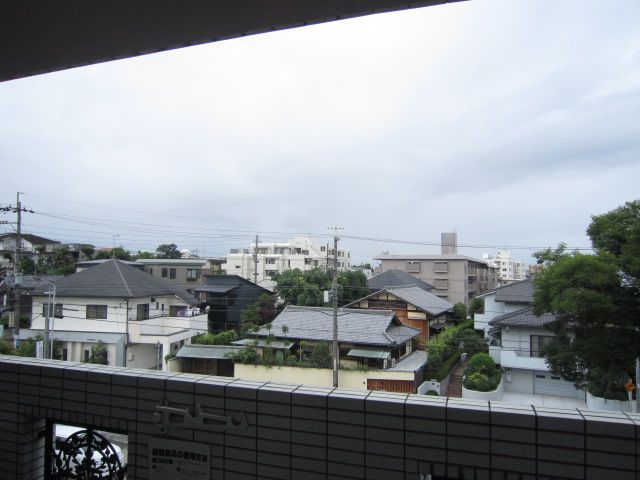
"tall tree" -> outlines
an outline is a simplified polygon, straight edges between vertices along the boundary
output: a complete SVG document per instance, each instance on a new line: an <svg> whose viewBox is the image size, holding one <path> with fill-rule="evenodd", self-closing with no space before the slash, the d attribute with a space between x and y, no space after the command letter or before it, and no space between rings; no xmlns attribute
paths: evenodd
<svg viewBox="0 0 640 480"><path fill-rule="evenodd" d="M319 269L302 272L298 268L280 273L274 279L277 285L276 290L279 296L288 304L303 306L323 306L323 292L331 290L332 280L332 273ZM366 276L361 272L346 271L339 273L337 277L338 289L338 305L345 305L365 296L369 293Z"/></svg>
<svg viewBox="0 0 640 480"><path fill-rule="evenodd" d="M121 247L114 247L116 248L105 250L99 250L95 256L95 259L109 259L114 258L114 259L130 261L132 258L130 252L126 250Z"/></svg>
<svg viewBox="0 0 640 480"><path fill-rule="evenodd" d="M163 244L159 245L156 249L156 254L157 258L164 259L177 259L181 258L181 254L177 247L177 245L172 243L173 244Z"/></svg>
<svg viewBox="0 0 640 480"><path fill-rule="evenodd" d="M590 392L606 398L625 398L624 383L634 372L634 359L640 355L640 293L638 289L638 267L634 253L640 251L640 205L636 200L606 214L594 216L587 231L597 254L567 253L563 245L554 251L539 252L536 257L547 266L535 277L534 309L536 313L550 312L556 314L557 320L547 327L557 335L545 350L548 362L553 372L578 385L587 385Z"/></svg>

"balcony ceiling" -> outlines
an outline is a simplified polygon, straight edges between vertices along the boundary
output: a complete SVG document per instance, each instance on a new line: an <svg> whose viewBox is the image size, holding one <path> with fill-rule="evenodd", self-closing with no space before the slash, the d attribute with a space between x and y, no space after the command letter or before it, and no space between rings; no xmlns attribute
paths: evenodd
<svg viewBox="0 0 640 480"><path fill-rule="evenodd" d="M111 0L107 1L89 0L47 1L21 0L5 2L0 11L0 81L4 81L92 64L254 34L388 11L442 4L461 0L430 0L410 2L395 0L284 0L271 1L239 0Z"/></svg>

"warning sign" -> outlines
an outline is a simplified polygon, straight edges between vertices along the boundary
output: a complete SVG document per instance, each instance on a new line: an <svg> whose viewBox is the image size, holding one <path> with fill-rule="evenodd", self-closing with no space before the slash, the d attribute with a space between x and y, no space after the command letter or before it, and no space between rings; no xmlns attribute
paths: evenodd
<svg viewBox="0 0 640 480"><path fill-rule="evenodd" d="M157 480L210 480L211 464L210 447L204 444L166 439L150 439L150 467L151 473L150 478Z"/></svg>

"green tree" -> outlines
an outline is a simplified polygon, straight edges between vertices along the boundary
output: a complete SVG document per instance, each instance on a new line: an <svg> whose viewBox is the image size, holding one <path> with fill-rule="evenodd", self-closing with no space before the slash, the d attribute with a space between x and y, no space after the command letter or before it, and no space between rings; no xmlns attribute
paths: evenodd
<svg viewBox="0 0 640 480"><path fill-rule="evenodd" d="M135 255L136 258L139 259L151 259L156 258L156 254L146 251L138 251Z"/></svg>
<svg viewBox="0 0 640 480"><path fill-rule="evenodd" d="M469 313L474 317L476 313L484 313L485 300L481 297L478 297L473 299L469 308Z"/></svg>
<svg viewBox="0 0 640 480"><path fill-rule="evenodd" d="M193 344L210 345L224 345L229 344L237 338L236 332L232 330L215 333L206 333L198 335L193 337L191 341Z"/></svg>
<svg viewBox="0 0 640 480"><path fill-rule="evenodd" d="M92 346L90 351L88 363L95 364L108 365L108 359L107 361L108 356L107 349L103 342L99 341L99 342L93 345Z"/></svg>
<svg viewBox="0 0 640 480"><path fill-rule="evenodd" d="M38 261L36 269L40 273L46 275L69 275L75 272L75 260L68 248L63 247L55 249L52 253L41 256Z"/></svg>
<svg viewBox="0 0 640 480"><path fill-rule="evenodd" d="M298 269L281 272L274 279L277 285L276 292L288 304L303 306L322 306L324 302L324 291L330 291L332 286L332 273L319 269L303 272ZM338 289L338 304L342 306L367 295L369 291L365 275L361 272L346 271L339 273L337 277Z"/></svg>
<svg viewBox="0 0 640 480"><path fill-rule="evenodd" d="M156 249L156 254L157 258L164 259L177 259L181 258L181 254L178 249L177 245L172 243L173 244L163 244L159 245Z"/></svg>
<svg viewBox="0 0 640 480"><path fill-rule="evenodd" d="M112 258L120 260L131 261L132 259L130 252L126 250L121 247L116 247L112 249L99 250L95 256L95 259L110 259Z"/></svg>
<svg viewBox="0 0 640 480"><path fill-rule="evenodd" d="M22 256L21 259L21 264L20 268L22 273L24 274L31 275L35 273L36 271L36 262L30 257L26 256Z"/></svg>
<svg viewBox="0 0 640 480"><path fill-rule="evenodd" d="M95 249L93 245L86 244L88 245L81 245L80 248L80 252L88 259L92 259L94 254L95 254Z"/></svg>
<svg viewBox="0 0 640 480"><path fill-rule="evenodd" d="M240 314L241 325L240 329L240 333L244 335L254 330L258 326L264 325L265 323L270 322L275 318L277 313L272 296L267 294L262 294L256 302L246 307Z"/></svg>
<svg viewBox="0 0 640 480"><path fill-rule="evenodd" d="M310 356L310 361L313 367L320 368L332 368L332 359L331 348L328 342L319 342L315 344Z"/></svg>
<svg viewBox="0 0 640 480"><path fill-rule="evenodd" d="M554 251L548 250L534 255L547 266L535 277L534 311L538 314L555 313L557 320L546 327L557 335L544 350L552 371L579 386L586 386L605 398L625 398L625 393L620 379L627 379L634 371L634 359L640 355L640 310L637 259L632 257L640 249L640 206L637 200L605 214L594 217L587 231L597 254L589 255L577 252L567 253L563 245Z"/></svg>
<svg viewBox="0 0 640 480"><path fill-rule="evenodd" d="M467 308L465 304L461 302L459 302L454 305L453 314L456 319L462 320L466 320L467 318Z"/></svg>

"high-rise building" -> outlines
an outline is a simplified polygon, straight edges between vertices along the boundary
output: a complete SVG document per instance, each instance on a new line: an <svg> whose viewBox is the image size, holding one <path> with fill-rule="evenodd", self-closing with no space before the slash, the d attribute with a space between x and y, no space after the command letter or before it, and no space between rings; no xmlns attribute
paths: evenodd
<svg viewBox="0 0 640 480"><path fill-rule="evenodd" d="M498 279L501 285L504 285L516 281L525 280L527 273L527 265L523 262L517 261L512 259L510 250L501 249L494 255L485 253L482 258L488 263L497 269Z"/></svg>

